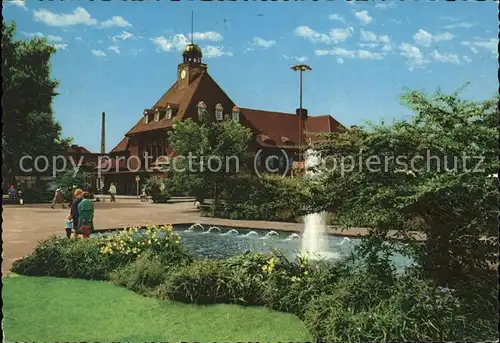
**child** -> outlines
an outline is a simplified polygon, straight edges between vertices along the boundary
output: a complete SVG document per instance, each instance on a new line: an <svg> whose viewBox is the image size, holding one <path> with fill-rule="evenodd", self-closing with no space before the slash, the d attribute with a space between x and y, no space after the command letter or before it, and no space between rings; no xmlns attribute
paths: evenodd
<svg viewBox="0 0 500 343"><path fill-rule="evenodd" d="M65 229L67 238L70 238L71 236L72 229L73 225L73 222L71 214L68 214L67 219L65 221Z"/></svg>

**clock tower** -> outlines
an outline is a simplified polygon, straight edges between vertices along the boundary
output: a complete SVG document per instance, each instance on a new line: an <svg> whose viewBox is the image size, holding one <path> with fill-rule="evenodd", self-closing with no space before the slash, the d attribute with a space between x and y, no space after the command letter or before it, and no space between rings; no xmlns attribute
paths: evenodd
<svg viewBox="0 0 500 343"><path fill-rule="evenodd" d="M179 88L183 88L188 86L207 68L206 64L202 63L202 52L199 46L192 43L187 45L183 53L183 63L178 65L178 74L177 83Z"/></svg>

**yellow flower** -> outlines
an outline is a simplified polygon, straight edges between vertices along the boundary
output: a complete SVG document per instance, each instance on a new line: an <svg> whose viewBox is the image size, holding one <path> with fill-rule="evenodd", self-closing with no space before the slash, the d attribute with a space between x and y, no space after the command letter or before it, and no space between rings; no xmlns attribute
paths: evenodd
<svg viewBox="0 0 500 343"><path fill-rule="evenodd" d="M305 270L304 275L308 275L308 271L306 271Z"/></svg>
<svg viewBox="0 0 500 343"><path fill-rule="evenodd" d="M151 245L151 240L149 238L148 243L148 245Z"/></svg>

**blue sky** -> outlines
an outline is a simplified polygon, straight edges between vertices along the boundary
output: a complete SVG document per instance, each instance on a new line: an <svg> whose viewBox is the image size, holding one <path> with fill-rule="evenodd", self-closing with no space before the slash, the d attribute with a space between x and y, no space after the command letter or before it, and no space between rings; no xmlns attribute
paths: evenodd
<svg viewBox="0 0 500 343"><path fill-rule="evenodd" d="M298 105L298 75L290 70L291 65L302 62L311 66L313 70L304 75L303 103L311 115L330 114L345 125L356 125L364 122L405 118L412 114L398 101L404 86L433 92L439 87L446 91L456 90L468 80L472 83L463 95L470 99L486 99L494 95L498 89L497 70L497 4L493 2L393 2L351 3L339 1L257 2L146 1L142 2L102 1L54 2L18 0L4 4L4 21L15 20L18 28L17 39L43 35L59 49L53 59L53 77L60 80L59 96L54 101L54 114L63 127L63 135L74 137L74 142L98 153L100 145L100 118L103 111L107 113L107 151L113 148L142 115L143 110L152 106L176 79L177 64L181 62L181 50L191 33L191 11L194 10L195 42L202 47L209 72L235 103L242 107L289 112L294 112Z"/></svg>

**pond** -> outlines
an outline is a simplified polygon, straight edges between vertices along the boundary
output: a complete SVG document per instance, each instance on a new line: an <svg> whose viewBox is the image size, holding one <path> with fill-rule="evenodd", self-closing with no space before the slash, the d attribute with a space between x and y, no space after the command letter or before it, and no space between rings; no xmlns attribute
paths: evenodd
<svg viewBox="0 0 500 343"><path fill-rule="evenodd" d="M181 236L181 242L190 252L196 256L207 258L225 258L237 255L243 253L248 250L256 252L268 253L273 249L278 249L282 251L288 259L293 259L296 254L301 251L302 241L301 234L278 231L263 230L248 228L237 228L226 226L219 226L219 227L197 224L192 225L174 225L174 230ZM334 261L339 260L347 256L360 242L359 238L352 237L352 238L337 236L324 236L326 250L322 255L323 258ZM399 270L412 264L411 259L396 253L391 257L395 267Z"/></svg>

